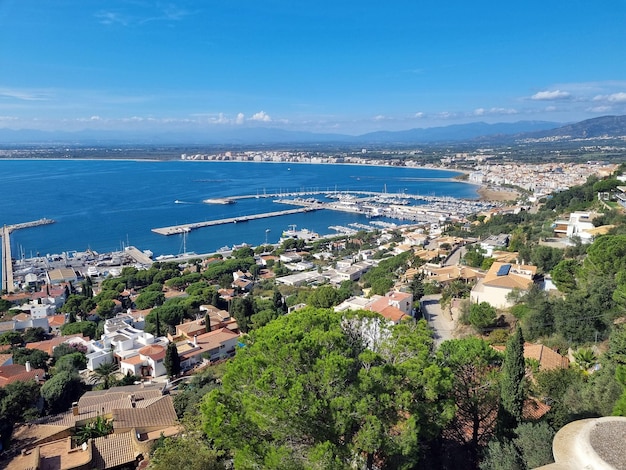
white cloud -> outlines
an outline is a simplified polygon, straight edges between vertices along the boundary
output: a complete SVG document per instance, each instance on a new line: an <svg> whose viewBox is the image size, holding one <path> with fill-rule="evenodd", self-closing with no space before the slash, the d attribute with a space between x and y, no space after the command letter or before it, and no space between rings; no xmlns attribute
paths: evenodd
<svg viewBox="0 0 626 470"><path fill-rule="evenodd" d="M626 103L626 93L624 92L620 92L609 95L608 100L610 102L622 103Z"/></svg>
<svg viewBox="0 0 626 470"><path fill-rule="evenodd" d="M377 115L373 117L374 122L375 121L384 121L389 119L389 118L383 115Z"/></svg>
<svg viewBox="0 0 626 470"><path fill-rule="evenodd" d="M253 121L266 122L271 122L272 120L270 116L263 111L261 111L256 113L249 119Z"/></svg>
<svg viewBox="0 0 626 470"><path fill-rule="evenodd" d="M25 101L44 101L48 99L48 97L41 93L31 92L21 90L9 89L4 89L0 88L0 97L11 98L20 100Z"/></svg>
<svg viewBox="0 0 626 470"><path fill-rule="evenodd" d="M427 116L425 114L424 112L417 112L414 114L414 118L421 119Z"/></svg>
<svg viewBox="0 0 626 470"><path fill-rule="evenodd" d="M611 111L612 107L610 106L595 106L597 107L592 107L588 109L588 111L596 113L605 113Z"/></svg>
<svg viewBox="0 0 626 470"><path fill-rule="evenodd" d="M548 112L552 112L557 111L557 107L555 106L546 106L544 109L544 111Z"/></svg>
<svg viewBox="0 0 626 470"><path fill-rule="evenodd" d="M239 125L243 124L245 120L245 115L242 113L238 113L238 114L235 121L236 124Z"/></svg>
<svg viewBox="0 0 626 470"><path fill-rule="evenodd" d="M569 92L558 90L551 91L542 91L538 92L531 96L531 100L559 100L568 99L572 96Z"/></svg>
<svg viewBox="0 0 626 470"><path fill-rule="evenodd" d="M483 116L485 113L485 109L483 108L479 108L475 110L474 109L473 115L478 116Z"/></svg>

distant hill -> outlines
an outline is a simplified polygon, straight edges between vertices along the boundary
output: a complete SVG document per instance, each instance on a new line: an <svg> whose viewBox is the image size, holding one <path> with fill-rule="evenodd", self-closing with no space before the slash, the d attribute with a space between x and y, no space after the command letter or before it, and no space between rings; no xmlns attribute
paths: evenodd
<svg viewBox="0 0 626 470"><path fill-rule="evenodd" d="M564 125L559 123L543 121L521 121L513 123L502 123L490 124L482 122L427 128L418 128L400 131L379 131L356 136L340 134L318 133L270 128L228 128L218 131L139 132L85 130L76 132L50 132L34 130L18 130L0 129L0 145L32 145L51 144L74 145L169 145L178 144L191 145L195 144L238 145L314 144L391 145L426 144L479 141L492 142L525 139L557 137L562 138L588 138L608 136L612 137L626 135L626 116L606 116Z"/></svg>
<svg viewBox="0 0 626 470"><path fill-rule="evenodd" d="M535 138L540 138L555 137L576 139L587 138L614 137L626 136L626 116L602 116L559 127L554 129L527 133L521 136L516 137Z"/></svg>

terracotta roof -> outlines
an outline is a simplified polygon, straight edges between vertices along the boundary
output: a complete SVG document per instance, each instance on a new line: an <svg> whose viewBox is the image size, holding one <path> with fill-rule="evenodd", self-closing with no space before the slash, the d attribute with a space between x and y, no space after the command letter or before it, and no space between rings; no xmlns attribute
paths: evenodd
<svg viewBox="0 0 626 470"><path fill-rule="evenodd" d="M559 353L541 344L535 344L525 343L524 348L524 358L531 358L539 361L541 370L549 370L569 367L569 359L560 355Z"/></svg>
<svg viewBox="0 0 626 470"><path fill-rule="evenodd" d="M536 273L536 267L525 265L521 266L510 264L511 268L506 275L497 275L501 267L510 263L494 262L483 280L483 285L487 286L496 287L527 289L533 284L532 276ZM515 273L514 270L523 270L529 272L528 276Z"/></svg>
<svg viewBox="0 0 626 470"><path fill-rule="evenodd" d="M66 320L65 315L59 314L61 315L56 315L48 316L48 323L50 327L59 327L65 324Z"/></svg>
<svg viewBox="0 0 626 470"><path fill-rule="evenodd" d="M25 365L15 364L10 365L5 365L0 367L0 387L4 387L12 382L33 380L37 377L42 380L46 372L42 369L33 369L27 372Z"/></svg>
<svg viewBox="0 0 626 470"><path fill-rule="evenodd" d="M26 343L25 347L29 349L35 349L40 350L47 353L48 355L52 356L54 348L59 345L65 343L74 338L80 338L86 341L89 341L89 338L82 335L82 333L75 334L63 336L58 336L48 340L30 343Z"/></svg>
<svg viewBox="0 0 626 470"><path fill-rule="evenodd" d="M145 346L138 351L139 354L149 357L154 360L159 360L165 358L166 351L164 347L160 345L149 345Z"/></svg>
<svg viewBox="0 0 626 470"><path fill-rule="evenodd" d="M387 296L383 296L369 303L366 307L362 307L368 310L373 311L378 313L388 320L394 322L392 323L397 323L407 316L406 314L396 307L389 304L391 298Z"/></svg>
<svg viewBox="0 0 626 470"><path fill-rule="evenodd" d="M204 318L199 320L191 321L181 324L177 325L176 328L177 334L182 334L188 337L191 337L195 334L199 334L206 333L206 326L204 323Z"/></svg>
<svg viewBox="0 0 626 470"><path fill-rule="evenodd" d="M549 370L569 367L569 359L560 355L559 353L541 344L524 343L524 357L528 359L534 359L538 361L540 365L540 370ZM502 352L506 351L506 347L501 345L493 345L492 348Z"/></svg>
<svg viewBox="0 0 626 470"><path fill-rule="evenodd" d="M550 406L532 397L525 400L522 412L522 416L524 420L536 421L542 418L551 408Z"/></svg>
<svg viewBox="0 0 626 470"><path fill-rule="evenodd" d="M218 347L224 342L239 336L239 334L230 330L230 329L224 327L201 335L197 336L196 341L199 349L194 349L187 353L179 354L180 358L184 360L197 355L203 351L208 351Z"/></svg>
<svg viewBox="0 0 626 470"><path fill-rule="evenodd" d="M140 355L136 355L121 360L120 362L123 363L134 365L143 363L144 360L142 359Z"/></svg>

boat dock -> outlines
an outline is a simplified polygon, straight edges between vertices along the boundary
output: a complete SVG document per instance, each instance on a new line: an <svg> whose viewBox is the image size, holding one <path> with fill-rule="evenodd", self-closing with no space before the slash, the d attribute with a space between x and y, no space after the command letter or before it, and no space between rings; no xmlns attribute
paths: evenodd
<svg viewBox="0 0 626 470"><path fill-rule="evenodd" d="M302 207L304 208L293 209L257 214L247 215L221 219L185 224L184 224L152 229L152 232L166 236L185 233L195 229L206 227L235 223L233 224L240 223L258 219L309 212L317 210L317 208L311 207Z"/></svg>

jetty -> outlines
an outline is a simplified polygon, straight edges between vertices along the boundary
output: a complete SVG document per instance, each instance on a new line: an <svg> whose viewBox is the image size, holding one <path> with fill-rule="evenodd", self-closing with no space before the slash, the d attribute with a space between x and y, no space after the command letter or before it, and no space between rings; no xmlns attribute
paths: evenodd
<svg viewBox="0 0 626 470"><path fill-rule="evenodd" d="M1 288L9 293L14 292L13 271L10 236L11 232L15 230L51 224L55 221L51 219L43 218L38 220L22 223L10 225L4 225L0 230L0 236L2 239L2 257L1 262L2 284Z"/></svg>
<svg viewBox="0 0 626 470"><path fill-rule="evenodd" d="M305 207L301 208L249 215L220 219L171 226L159 228L153 228L152 232L162 235L168 236L170 235L187 233L195 229L233 223L234 224L260 219L314 211L318 209L314 207Z"/></svg>

